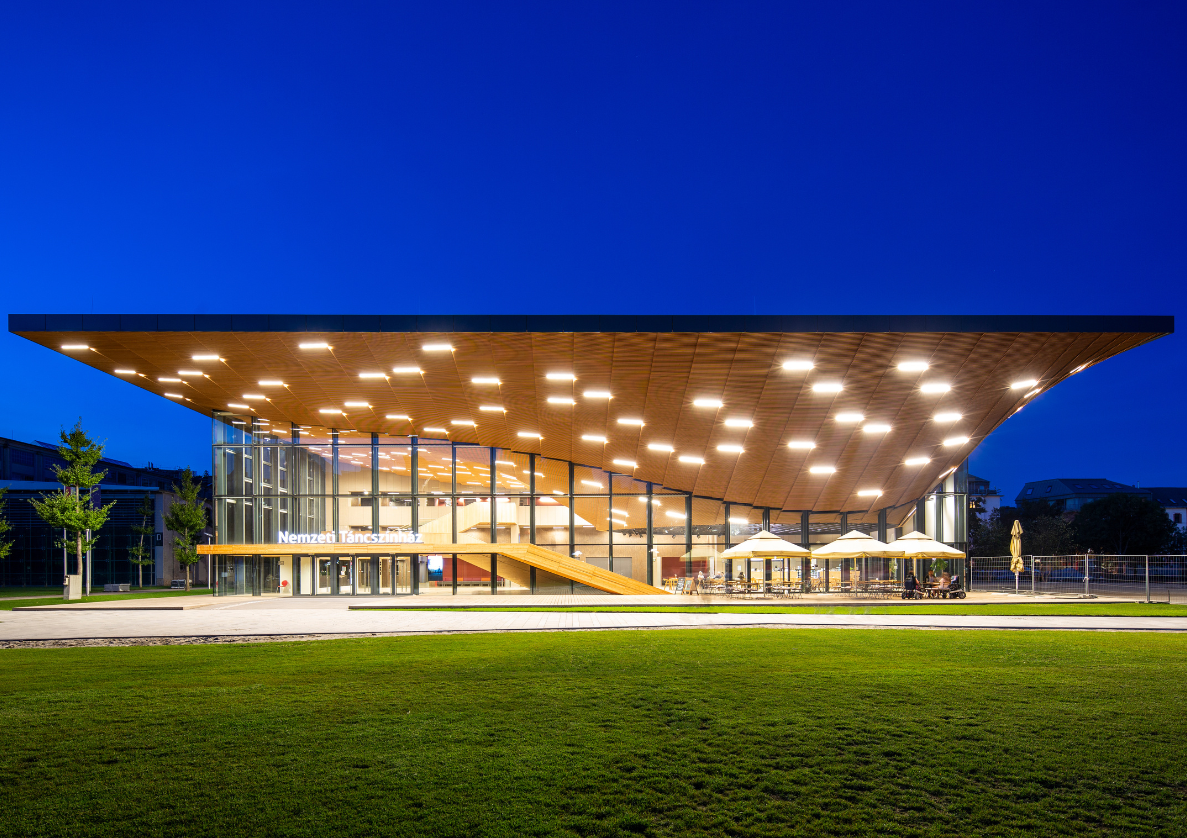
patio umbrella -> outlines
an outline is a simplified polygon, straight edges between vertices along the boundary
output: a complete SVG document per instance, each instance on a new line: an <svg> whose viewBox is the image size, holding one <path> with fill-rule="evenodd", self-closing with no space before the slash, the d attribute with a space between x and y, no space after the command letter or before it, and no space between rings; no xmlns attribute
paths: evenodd
<svg viewBox="0 0 1187 838"><path fill-rule="evenodd" d="M912 531L899 538L887 545L888 549L899 550L905 557L914 558L964 558L966 554L958 549L937 541L917 531Z"/></svg>
<svg viewBox="0 0 1187 838"><path fill-rule="evenodd" d="M812 555L810 550L780 538L765 530L763 530L742 543L721 552L720 557L725 559L778 558L806 557Z"/></svg>
<svg viewBox="0 0 1187 838"><path fill-rule="evenodd" d="M1014 572L1016 581L1016 593L1018 592L1019 580L1019 574L1025 569L1021 557L1021 552L1022 548L1021 541L1023 530L1019 520L1015 520L1011 532L1010 548L1011 558L1011 571Z"/></svg>
<svg viewBox="0 0 1187 838"><path fill-rule="evenodd" d="M903 556L903 550L890 548L890 546L859 531L854 530L829 543L822 546L813 551L813 557L825 559L894 558ZM858 568L859 578L863 574Z"/></svg>

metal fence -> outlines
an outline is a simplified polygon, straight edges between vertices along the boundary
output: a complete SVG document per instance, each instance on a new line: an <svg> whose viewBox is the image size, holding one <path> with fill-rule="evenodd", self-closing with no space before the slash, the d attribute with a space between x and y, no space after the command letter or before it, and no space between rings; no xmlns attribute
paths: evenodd
<svg viewBox="0 0 1187 838"><path fill-rule="evenodd" d="M1112 597L1148 601L1187 603L1187 555L1097 555L1089 553L1063 556L1022 556L1023 570L1017 575L1010 570L1011 556L975 557L969 559L968 590L1007 592L1034 595L1081 598Z"/></svg>

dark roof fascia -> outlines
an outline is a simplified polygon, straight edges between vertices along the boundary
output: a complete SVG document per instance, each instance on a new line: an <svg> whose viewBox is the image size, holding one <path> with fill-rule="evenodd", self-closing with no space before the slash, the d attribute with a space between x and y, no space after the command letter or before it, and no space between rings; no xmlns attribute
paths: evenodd
<svg viewBox="0 0 1187 838"><path fill-rule="evenodd" d="M584 333L960 333L1129 333L1163 335L1174 333L1174 317L1157 315L377 315L177 314L9 314L8 328L11 333L62 332L397 332Z"/></svg>

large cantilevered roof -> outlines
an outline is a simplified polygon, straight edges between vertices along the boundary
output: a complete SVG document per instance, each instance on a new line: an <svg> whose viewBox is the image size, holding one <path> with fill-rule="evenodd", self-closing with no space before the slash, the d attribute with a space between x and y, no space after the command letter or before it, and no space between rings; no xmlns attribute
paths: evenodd
<svg viewBox="0 0 1187 838"><path fill-rule="evenodd" d="M1173 318L1157 316L753 316L10 315L8 330L198 412L231 411L309 427L313 434L326 426L393 436L416 434L474 443L572 461L704 496L777 509L858 512L898 506L925 494L983 438L1038 394L1089 366L1173 331Z"/></svg>

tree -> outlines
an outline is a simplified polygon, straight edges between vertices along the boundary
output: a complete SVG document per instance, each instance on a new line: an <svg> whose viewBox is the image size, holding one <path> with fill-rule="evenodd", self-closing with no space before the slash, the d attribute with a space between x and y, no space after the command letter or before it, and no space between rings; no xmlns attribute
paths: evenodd
<svg viewBox="0 0 1187 838"><path fill-rule="evenodd" d="M3 537L11 530L12 526L5 516L6 500L7 488L0 488L0 561L8 556L12 545L12 541Z"/></svg>
<svg viewBox="0 0 1187 838"><path fill-rule="evenodd" d="M1175 534L1176 528L1163 507L1151 498L1135 494L1115 493L1086 504L1080 510L1075 522L1077 537L1086 546L1101 554L1124 555L1146 555L1159 553L1165 549Z"/></svg>
<svg viewBox="0 0 1187 838"><path fill-rule="evenodd" d="M106 521L114 502L100 508L94 506L90 490L106 476L106 471L96 473L92 470L102 457L104 446L91 440L82 427L81 418L71 431L60 430L61 445L57 449L58 454L69 464L65 469L54 465L56 478L63 486L63 491L30 500L39 516L54 529L64 529L70 537L57 541L58 546L75 548L80 573L84 566L84 553L98 541L98 532ZM91 581L88 577L84 582L84 590L89 591ZM92 536L86 537L88 530Z"/></svg>
<svg viewBox="0 0 1187 838"><path fill-rule="evenodd" d="M175 534L173 541L174 557L185 570L185 590L190 591L190 566L200 560L196 549L198 536L205 528L207 524L206 511L203 503L200 499L201 483L195 479L190 468L186 467L183 471L180 484L173 484L173 492L182 500L171 504L169 510L164 519L165 526Z"/></svg>
<svg viewBox="0 0 1187 838"><path fill-rule="evenodd" d="M1021 521L1024 530L1023 547L1025 552L1032 555L1067 555L1079 552L1075 531L1060 512L1044 501L1023 501L1016 507L1004 506L992 512L987 522L982 522L970 515L969 532L969 556L1008 556L1012 527L1015 520Z"/></svg>
<svg viewBox="0 0 1187 838"><path fill-rule="evenodd" d="M136 512L142 519L140 524L131 527L134 533L139 534L139 543L130 548L130 561L137 565L137 587L142 589L142 571L144 565L150 565L154 563L152 543L145 545L145 537L154 535L155 527L148 522L155 516L155 503L151 494L146 493L143 497L141 503Z"/></svg>

